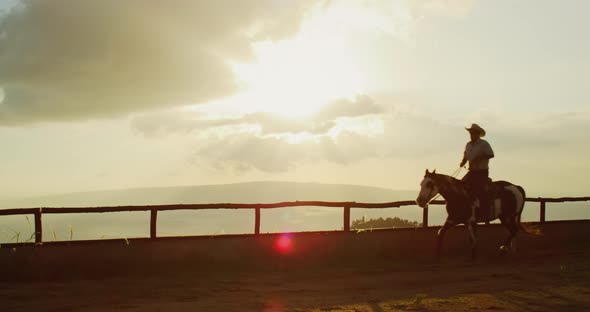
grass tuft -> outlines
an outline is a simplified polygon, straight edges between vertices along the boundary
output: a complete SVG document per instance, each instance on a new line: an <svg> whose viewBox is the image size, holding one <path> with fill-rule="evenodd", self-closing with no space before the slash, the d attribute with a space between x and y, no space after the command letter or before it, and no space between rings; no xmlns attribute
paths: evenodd
<svg viewBox="0 0 590 312"><path fill-rule="evenodd" d="M20 239L20 234L21 234L20 232L13 229L9 227L9 228L15 235L10 239L12 240L16 240L16 243L19 243Z"/></svg>
<svg viewBox="0 0 590 312"><path fill-rule="evenodd" d="M55 230L54 231L53 227L50 228L52 234L53 240L53 241L57 241L57 236Z"/></svg>
<svg viewBox="0 0 590 312"><path fill-rule="evenodd" d="M423 300L427 297L427 294L421 293L419 293L415 296L413 304L417 305L421 304Z"/></svg>

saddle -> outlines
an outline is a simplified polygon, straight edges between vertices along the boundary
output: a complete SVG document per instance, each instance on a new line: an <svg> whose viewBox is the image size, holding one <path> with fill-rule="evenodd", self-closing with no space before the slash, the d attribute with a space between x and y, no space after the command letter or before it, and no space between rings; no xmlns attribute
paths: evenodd
<svg viewBox="0 0 590 312"><path fill-rule="evenodd" d="M502 183L497 183L488 178L488 182L485 187L485 194L487 198L480 198L483 196L478 196L478 192L472 189L469 190L475 197L479 199L480 205L476 210L476 218L477 222L483 222L488 221L494 219L495 215L494 209L496 200L500 199L503 188Z"/></svg>

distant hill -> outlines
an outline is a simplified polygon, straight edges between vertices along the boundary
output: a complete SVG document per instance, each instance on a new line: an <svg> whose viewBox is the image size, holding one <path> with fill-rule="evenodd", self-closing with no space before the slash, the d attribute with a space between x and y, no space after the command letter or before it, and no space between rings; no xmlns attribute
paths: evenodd
<svg viewBox="0 0 590 312"><path fill-rule="evenodd" d="M307 200L336 201L381 202L414 199L418 191L399 191L383 188L353 185L285 182L249 182L232 184L187 186L146 188L141 188L73 193L38 197L0 200L0 208L52 207L97 206L130 205L185 204L194 203L268 203L284 201Z"/></svg>

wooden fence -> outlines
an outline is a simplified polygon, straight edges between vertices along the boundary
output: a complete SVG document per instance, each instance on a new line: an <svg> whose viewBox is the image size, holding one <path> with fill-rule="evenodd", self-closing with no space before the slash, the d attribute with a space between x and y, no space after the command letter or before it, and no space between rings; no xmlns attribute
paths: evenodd
<svg viewBox="0 0 590 312"><path fill-rule="evenodd" d="M296 201L294 202L286 202L263 204L240 204L232 203L198 204L159 205L147 206L126 206L92 207L48 208L30 208L8 209L0 210L0 216L7 215L28 215L33 214L35 222L35 243L38 244L42 243L42 214L96 213L119 212L145 212L150 211L150 238L155 239L157 236L157 217L158 211L184 210L221 209L255 209L255 221L254 234L259 235L260 231L261 209L267 209L308 206L319 207L330 207L343 208L343 231L347 232L350 231L350 208L357 208L373 209L390 208L398 208L404 206L412 206L416 205L415 201L401 201L381 203L334 202L316 201ZM590 201L590 197L563 197L559 198L527 198L526 202L540 202L540 222L545 223L545 218L546 202L556 203L571 202ZM428 227L428 207L423 208L423 227ZM444 205L446 201L436 200L429 203L432 205Z"/></svg>

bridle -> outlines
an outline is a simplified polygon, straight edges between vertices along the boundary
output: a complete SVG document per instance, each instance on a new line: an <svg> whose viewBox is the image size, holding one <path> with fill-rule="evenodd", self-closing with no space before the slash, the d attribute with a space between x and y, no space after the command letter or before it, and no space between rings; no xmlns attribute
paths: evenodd
<svg viewBox="0 0 590 312"><path fill-rule="evenodd" d="M456 169L451 176L451 177L456 178L462 170L465 167L460 167ZM426 205L427 208L428 206L431 202L435 200L441 196L440 191L439 194L438 194L430 200L428 202Z"/></svg>

